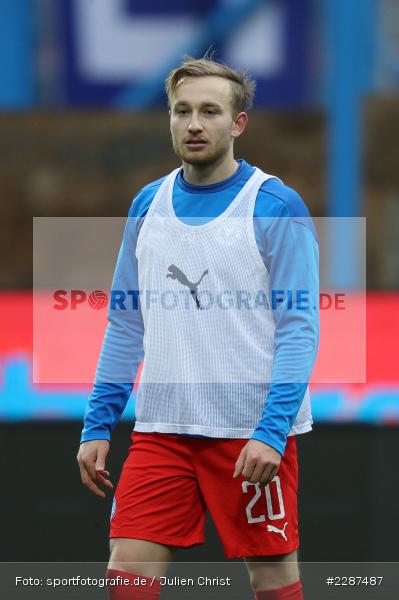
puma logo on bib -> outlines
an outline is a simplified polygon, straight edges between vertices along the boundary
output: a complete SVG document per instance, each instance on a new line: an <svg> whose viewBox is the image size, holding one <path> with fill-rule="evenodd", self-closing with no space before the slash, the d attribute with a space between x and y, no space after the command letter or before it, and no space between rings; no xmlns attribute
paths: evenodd
<svg viewBox="0 0 399 600"><path fill-rule="evenodd" d="M169 273L165 276L168 278L176 279L183 285L189 288L192 297L195 303L196 303L197 309L201 309L200 303L197 294L197 290L198 286L201 282L204 276L208 274L208 270L206 269L201 276L197 283L193 283L189 281L187 277L178 267L174 265L170 265L168 268Z"/></svg>

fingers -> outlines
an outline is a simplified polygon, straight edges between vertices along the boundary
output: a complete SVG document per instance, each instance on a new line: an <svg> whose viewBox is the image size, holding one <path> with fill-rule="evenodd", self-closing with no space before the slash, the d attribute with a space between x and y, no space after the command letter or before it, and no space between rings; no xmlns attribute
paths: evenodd
<svg viewBox="0 0 399 600"><path fill-rule="evenodd" d="M247 460L242 471L242 475L247 479L252 482L254 472L259 470L259 469L256 464L257 463L252 463Z"/></svg>
<svg viewBox="0 0 399 600"><path fill-rule="evenodd" d="M101 490L90 476L88 472L85 468L84 465L81 469L81 476L82 482L91 492L100 497L105 498L105 492Z"/></svg>
<svg viewBox="0 0 399 600"><path fill-rule="evenodd" d="M96 479L96 475L95 464L93 460L88 457L89 458L83 458L83 465L88 474L90 478L90 479L94 481Z"/></svg>
<svg viewBox="0 0 399 600"><path fill-rule="evenodd" d="M244 446L244 447L241 451L239 456L235 464L235 468L233 476L233 478L236 478L242 471L245 463L246 451L246 446Z"/></svg>
<svg viewBox="0 0 399 600"><path fill-rule="evenodd" d="M106 471L101 471L103 472L97 472L96 480L101 484L110 489L113 489L113 485L111 481L108 479L109 475L110 474Z"/></svg>
<svg viewBox="0 0 399 600"><path fill-rule="evenodd" d="M249 477L249 481L252 483L257 483L261 481L262 476L264 476L265 472L268 469L265 469L264 465L260 464L257 464L252 471L251 475Z"/></svg>
<svg viewBox="0 0 399 600"><path fill-rule="evenodd" d="M234 478L240 474L248 481L255 484L259 484L260 487L264 487L270 483L277 472L280 464L280 457L276 451L269 447L259 446L257 441L254 445L251 441L243 448L235 465Z"/></svg>
<svg viewBox="0 0 399 600"><path fill-rule="evenodd" d="M235 467L233 478L235 478L240 474L244 477L250 482L255 483L259 481L262 475L265 468L265 465L259 461L256 457L248 457L247 446L244 446L240 453L239 457L236 462Z"/></svg>
<svg viewBox="0 0 399 600"><path fill-rule="evenodd" d="M278 470L278 467L273 467L269 469L265 469L258 481L260 487L262 488L267 486L272 481L276 474Z"/></svg>
<svg viewBox="0 0 399 600"><path fill-rule="evenodd" d="M259 483L260 487L264 487L270 483L277 472L277 467L273 465L267 465L266 467L261 463L258 465L256 465L251 474L247 479L252 483Z"/></svg>
<svg viewBox="0 0 399 600"><path fill-rule="evenodd" d="M107 455L109 450L109 446L107 445L101 445L97 450L97 457L95 463L95 470L98 471L103 471L105 468L105 463Z"/></svg>

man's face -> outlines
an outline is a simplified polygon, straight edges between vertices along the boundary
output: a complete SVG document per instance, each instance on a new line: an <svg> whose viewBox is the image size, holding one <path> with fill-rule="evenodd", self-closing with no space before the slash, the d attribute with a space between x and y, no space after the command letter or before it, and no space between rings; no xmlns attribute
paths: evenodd
<svg viewBox="0 0 399 600"><path fill-rule="evenodd" d="M177 86L174 94L170 101L170 126L174 150L179 157L188 164L197 165L207 165L217 162L227 154L231 146L234 135L235 125L232 113L232 89L229 81L217 76L183 78Z"/></svg>

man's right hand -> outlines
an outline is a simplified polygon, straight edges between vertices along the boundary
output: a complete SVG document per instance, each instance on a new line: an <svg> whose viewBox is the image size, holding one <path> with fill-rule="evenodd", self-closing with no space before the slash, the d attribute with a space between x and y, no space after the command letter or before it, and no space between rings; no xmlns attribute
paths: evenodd
<svg viewBox="0 0 399 600"><path fill-rule="evenodd" d="M101 497L105 498L105 492L98 487L99 484L113 490L113 485L109 479L109 472L105 470L105 463L109 450L109 441L105 440L92 440L81 444L78 452L77 459L79 465L82 482L91 492Z"/></svg>

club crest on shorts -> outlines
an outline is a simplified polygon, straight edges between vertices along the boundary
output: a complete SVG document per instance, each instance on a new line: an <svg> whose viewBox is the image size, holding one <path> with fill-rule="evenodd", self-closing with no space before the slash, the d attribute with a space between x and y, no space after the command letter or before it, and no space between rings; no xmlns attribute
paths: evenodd
<svg viewBox="0 0 399 600"><path fill-rule="evenodd" d="M116 498L114 497L113 499L111 511L110 519L111 521L114 516L116 511Z"/></svg>

